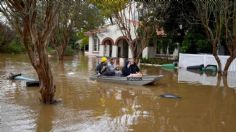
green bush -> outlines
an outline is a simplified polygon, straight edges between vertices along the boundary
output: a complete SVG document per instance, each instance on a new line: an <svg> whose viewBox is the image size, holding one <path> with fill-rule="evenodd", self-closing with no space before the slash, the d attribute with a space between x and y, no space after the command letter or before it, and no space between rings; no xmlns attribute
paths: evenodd
<svg viewBox="0 0 236 132"><path fill-rule="evenodd" d="M72 46L67 46L65 52L64 56L65 55L66 56L70 56L74 55L74 51L75 52L71 47Z"/></svg>
<svg viewBox="0 0 236 132"><path fill-rule="evenodd" d="M55 55L56 54L56 50L54 48L50 47L47 48L48 54L53 55Z"/></svg>
<svg viewBox="0 0 236 132"><path fill-rule="evenodd" d="M83 49L88 45L89 41L88 37L84 37L82 40L82 42L80 44L80 49Z"/></svg>
<svg viewBox="0 0 236 132"><path fill-rule="evenodd" d="M202 34L199 33L189 32L185 37L182 43L181 48L182 49L180 49L182 53L211 53L211 44L210 46L208 39L207 41L207 37Z"/></svg>
<svg viewBox="0 0 236 132"><path fill-rule="evenodd" d="M26 52L25 51L25 49L20 42L16 39L12 40L9 44L5 45L2 47L1 47L0 51L6 53L17 53L15 54L20 53Z"/></svg>

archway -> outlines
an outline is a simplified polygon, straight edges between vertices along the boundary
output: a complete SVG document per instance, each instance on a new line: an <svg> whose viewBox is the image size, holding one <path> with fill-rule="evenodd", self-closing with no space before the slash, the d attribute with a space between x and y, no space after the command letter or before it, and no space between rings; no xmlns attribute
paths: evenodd
<svg viewBox="0 0 236 132"><path fill-rule="evenodd" d="M117 51L118 55L116 55L120 58L128 58L129 52L129 45L127 39L127 38L122 36L122 37L117 38L116 42L114 43L119 47L117 48L118 52Z"/></svg>
<svg viewBox="0 0 236 132"><path fill-rule="evenodd" d="M112 57L112 45L114 45L114 41L110 38L108 37L104 39L103 39L102 43L104 46L104 56L111 57Z"/></svg>

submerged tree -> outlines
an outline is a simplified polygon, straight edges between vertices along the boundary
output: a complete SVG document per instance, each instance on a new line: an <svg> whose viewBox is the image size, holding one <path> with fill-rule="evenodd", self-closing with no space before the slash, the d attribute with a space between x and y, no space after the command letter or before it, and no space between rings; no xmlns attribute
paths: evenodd
<svg viewBox="0 0 236 132"><path fill-rule="evenodd" d="M72 31L72 25L73 27L71 20L74 14L73 15L74 10L73 6L75 5L74 1L62 1L61 6L59 11L58 9L58 16L57 23L54 24L56 24L56 28L54 30L51 42L51 44L56 50L58 57L60 61L63 61L64 57L64 55L66 48L68 45L69 41L69 37Z"/></svg>
<svg viewBox="0 0 236 132"><path fill-rule="evenodd" d="M194 0L194 4L197 12L197 18L200 22L200 23L203 27L204 28L212 47L212 53L218 65L218 69L219 73L222 73L222 64L220 59L218 55L218 48L220 44L222 39L225 39L227 49L230 55L228 59L224 68L224 72L223 72L226 76L229 67L231 63L236 57L236 40L235 35L236 17L236 5L235 0L213 0L215 1L209 0Z"/></svg>
<svg viewBox="0 0 236 132"><path fill-rule="evenodd" d="M51 42L53 46L56 50L59 57L59 60L63 60L66 49L69 45L69 41L73 36L76 32L80 32L83 30L88 30L93 29L101 24L103 19L99 14L95 7L94 6L90 6L90 3L86 1L82 0L74 0L72 1L61 1L61 4L59 12L58 10L59 17L56 28L55 28L53 37Z"/></svg>
<svg viewBox="0 0 236 132"><path fill-rule="evenodd" d="M210 0L204 0L206 1L200 0L195 0L194 3L197 13L197 19L199 19L201 24L205 30L205 31L212 46L212 53L218 65L218 70L220 73L222 69L222 65L220 59L218 55L217 49L219 42L220 44L220 39L222 31L223 23L224 23L223 14L223 10L221 6L220 7L221 2L220 2L221 0L212 1Z"/></svg>
<svg viewBox="0 0 236 132"><path fill-rule="evenodd" d="M53 79L53 75L50 66L48 58L47 49L50 40L54 29L56 25L58 8L59 2L56 0L43 0L39 1L35 0L5 0L0 2L1 11L15 30L17 31L21 39L22 43L27 51L29 57L32 65L36 71L40 82L40 86L41 100L44 103L55 103L54 96L56 90L56 86Z"/></svg>

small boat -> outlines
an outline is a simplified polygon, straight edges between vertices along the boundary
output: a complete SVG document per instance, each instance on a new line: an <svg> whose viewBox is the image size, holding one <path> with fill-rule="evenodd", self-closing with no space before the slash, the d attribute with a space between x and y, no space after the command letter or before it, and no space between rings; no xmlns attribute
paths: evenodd
<svg viewBox="0 0 236 132"><path fill-rule="evenodd" d="M127 77L111 76L102 76L94 75L90 77L90 80L94 80L103 82L107 82L118 83L122 84L135 85L140 85L140 86L144 85L148 85L153 84L157 81L161 79L164 76L162 75L155 76L149 75L145 75L141 77Z"/></svg>

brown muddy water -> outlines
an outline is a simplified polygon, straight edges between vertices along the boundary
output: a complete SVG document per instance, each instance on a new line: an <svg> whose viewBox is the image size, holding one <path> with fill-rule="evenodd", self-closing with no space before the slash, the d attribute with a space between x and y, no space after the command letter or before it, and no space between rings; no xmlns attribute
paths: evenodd
<svg viewBox="0 0 236 132"><path fill-rule="evenodd" d="M163 74L164 78L155 85L151 86L132 86L107 83L93 82L88 79L90 74L93 74L95 65L95 59L82 56L67 57L63 64L58 63L55 59L51 58L51 62L54 75L57 86L56 98L62 100L61 104L53 105L44 105L39 102L40 93L38 87L26 87L24 81L10 81L5 78L10 72L17 73L21 73L28 77L37 78L34 71L25 55L12 55L0 54L0 126L0 132L31 131L46 132L50 131L61 132L67 131L96 132L122 132L126 131L143 132L236 132L236 82L234 74L230 75L231 79L226 83L221 80L217 81L216 77L187 72L185 70L173 71L164 70L157 67L141 67L144 74ZM162 93L172 93L182 97L180 100L160 98Z"/></svg>

